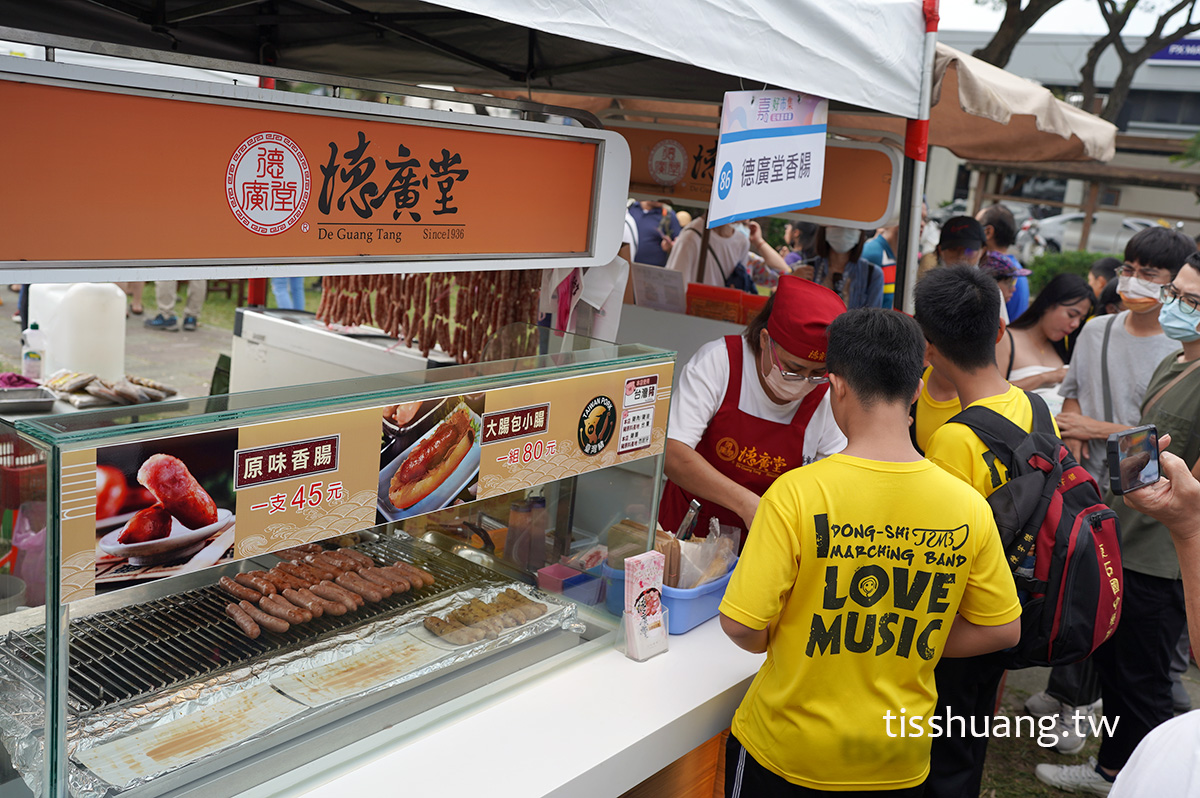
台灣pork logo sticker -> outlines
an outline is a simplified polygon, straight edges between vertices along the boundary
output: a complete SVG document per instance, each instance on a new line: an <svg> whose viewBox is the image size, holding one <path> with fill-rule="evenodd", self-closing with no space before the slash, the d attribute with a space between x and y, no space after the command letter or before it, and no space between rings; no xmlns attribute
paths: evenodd
<svg viewBox="0 0 1200 798"><path fill-rule="evenodd" d="M225 180L226 197L236 219L250 231L262 235L274 235L284 232L297 222L307 206L311 189L311 177L309 165L300 147L282 133L265 131L246 138L233 154L228 165Z"/></svg>
<svg viewBox="0 0 1200 798"><path fill-rule="evenodd" d="M608 396L600 395L589 401L581 414L578 429L578 443L584 454L591 456L598 454L605 448L612 438L616 424L615 404Z"/></svg>

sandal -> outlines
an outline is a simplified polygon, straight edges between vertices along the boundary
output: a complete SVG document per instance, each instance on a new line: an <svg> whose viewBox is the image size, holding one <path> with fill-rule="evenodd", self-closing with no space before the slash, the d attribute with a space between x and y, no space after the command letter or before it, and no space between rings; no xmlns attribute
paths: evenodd
<svg viewBox="0 0 1200 798"><path fill-rule="evenodd" d="M135 315L142 315L144 312L144 307L140 304L132 304L130 307L130 312Z"/></svg>

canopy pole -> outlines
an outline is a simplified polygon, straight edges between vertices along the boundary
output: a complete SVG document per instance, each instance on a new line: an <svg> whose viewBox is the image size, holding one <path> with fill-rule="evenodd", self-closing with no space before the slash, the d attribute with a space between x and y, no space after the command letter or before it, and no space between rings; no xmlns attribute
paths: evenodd
<svg viewBox="0 0 1200 798"><path fill-rule="evenodd" d="M894 307L909 313L913 313L913 293L918 271L921 217L927 162L928 132L931 104L934 59L936 48L939 17L938 0L923 0L923 11L926 23L918 114L917 118L907 120L906 129L898 248L902 254L897 261Z"/></svg>

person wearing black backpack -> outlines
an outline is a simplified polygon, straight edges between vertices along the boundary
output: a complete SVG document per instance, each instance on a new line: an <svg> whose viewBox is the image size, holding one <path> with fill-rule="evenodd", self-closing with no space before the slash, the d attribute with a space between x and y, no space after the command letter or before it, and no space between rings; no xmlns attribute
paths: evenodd
<svg viewBox="0 0 1200 798"><path fill-rule="evenodd" d="M1180 563L1168 529L1163 524L1126 506L1118 496L1111 500L1121 520L1127 587L1122 623L1111 640L1096 651L1093 660L1100 679L1105 717L1115 729L1103 739L1096 761L1078 765L1038 765L1035 772L1039 780L1068 791L1106 795L1114 777L1123 768L1139 743L1150 731L1173 717L1170 672L1171 654L1186 625L1185 598ZM1161 436L1171 435L1168 449L1196 473L1200 462L1200 253L1192 252L1169 284L1161 287L1162 304L1158 319L1165 335L1181 343L1183 352L1165 357L1149 381L1138 425L1154 424Z"/></svg>
<svg viewBox="0 0 1200 798"><path fill-rule="evenodd" d="M993 281L976 269L956 265L932 271L916 286L916 317L928 341L927 358L931 366L953 384L965 410L932 433L926 451L926 457L988 498L1023 605L1021 642L1010 651L964 660L942 660L936 671L939 699L937 712L969 718L971 730L985 730L994 711L999 683L1006 668L1059 664L1084 658L1113 633L1119 618L1121 594L1120 552L1115 514L1101 503L1096 482L1072 459L1042 398L1011 386L996 364L996 343L1004 331L999 316L1000 296ZM926 797L967 798L978 795L988 739L985 732L935 738Z"/></svg>

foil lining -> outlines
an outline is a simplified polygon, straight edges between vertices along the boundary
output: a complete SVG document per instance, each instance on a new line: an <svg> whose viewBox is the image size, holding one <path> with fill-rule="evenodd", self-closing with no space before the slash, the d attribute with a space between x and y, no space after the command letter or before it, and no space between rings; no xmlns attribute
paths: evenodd
<svg viewBox="0 0 1200 798"><path fill-rule="evenodd" d="M77 756L90 748L122 736L163 725L217 703L253 686L270 683L281 677L328 665L419 627L427 615L443 615L459 605L475 598L488 601L507 588L514 588L548 607L546 614L493 639L458 647L436 638L423 638L446 653L438 659L349 697L310 708L251 737L199 757L192 764L228 756L238 760L237 750L311 719L319 713L480 658L557 629L580 630L575 604L559 602L541 591L522 584L478 585L426 602L293 651L266 658L250 664L151 698L143 703L104 710L81 719L68 715L67 745L69 793L80 798L102 798L159 779L171 770L121 784L110 784L77 762ZM43 793L42 763L45 716L44 698L17 679L0 677L0 740L12 754L13 764L35 795Z"/></svg>

